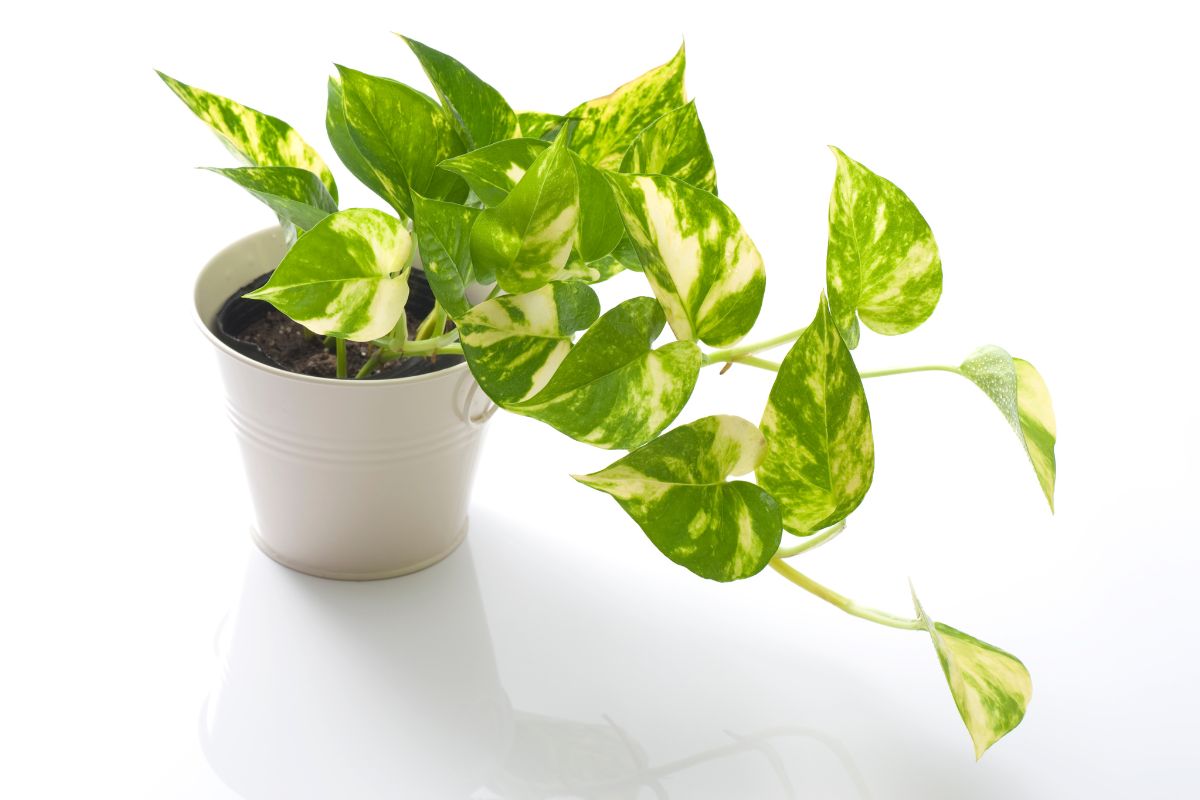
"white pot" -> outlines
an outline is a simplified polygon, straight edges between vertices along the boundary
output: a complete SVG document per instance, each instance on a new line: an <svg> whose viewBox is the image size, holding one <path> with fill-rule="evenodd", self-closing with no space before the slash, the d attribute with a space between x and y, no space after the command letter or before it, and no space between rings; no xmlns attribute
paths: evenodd
<svg viewBox="0 0 1200 800"><path fill-rule="evenodd" d="M287 250L281 230L269 229L246 237L220 252L203 268L195 285L195 309L201 329L215 347L228 401L228 410L238 435L256 517L254 536L259 547L275 561L307 574L336 579L367 580L391 577L422 569L448 556L466 535L469 497L485 422L494 409L463 364L424 375L384 380L339 380L294 374L255 361L227 347L210 329L218 311L229 295L278 264Z"/></svg>

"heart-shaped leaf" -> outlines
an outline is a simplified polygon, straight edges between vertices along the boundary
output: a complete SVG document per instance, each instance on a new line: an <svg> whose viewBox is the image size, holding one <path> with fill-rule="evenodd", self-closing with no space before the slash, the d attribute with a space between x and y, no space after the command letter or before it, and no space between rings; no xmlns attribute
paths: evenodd
<svg viewBox="0 0 1200 800"><path fill-rule="evenodd" d="M306 170L318 176L335 202L338 196L333 176L320 156L300 136L291 126L279 119L242 105L228 98L190 86L158 72L161 79L190 109L216 133L229 150L252 166L263 167L292 167Z"/></svg>
<svg viewBox="0 0 1200 800"><path fill-rule="evenodd" d="M573 438L603 448L631 449L654 437L679 414L692 392L702 364L702 355L694 342L672 342L657 350L650 349L666 323L660 307L651 297L634 297L611 309L590 327L560 365L544 388L530 399L506 406L509 410L541 420Z"/></svg>
<svg viewBox="0 0 1200 800"><path fill-rule="evenodd" d="M470 150L514 137L517 132L517 116L499 93L454 58L407 37L402 37L419 61L467 147Z"/></svg>
<svg viewBox="0 0 1200 800"><path fill-rule="evenodd" d="M851 355L837 330L823 297L813 322L796 341L782 362L760 424L768 442L766 455L756 473L760 484L777 499L783 511L783 527L796 535L807 535L836 523L848 516L861 502L871 485L874 463L872 430L865 392Z"/></svg>
<svg viewBox="0 0 1200 800"><path fill-rule="evenodd" d="M715 195L717 191L715 164L693 100L686 105L668 112L638 134L624 156L619 171L625 173L671 175Z"/></svg>
<svg viewBox="0 0 1200 800"><path fill-rule="evenodd" d="M710 416L675 428L596 473L576 477L579 482L612 495L664 555L702 577L725 582L751 576L762 570L777 550L781 538L780 509L770 495L750 482L726 480L728 476L749 473L761 460L765 445L761 432L751 423L736 416Z"/></svg>
<svg viewBox="0 0 1200 800"><path fill-rule="evenodd" d="M485 393L497 404L507 406L534 396L546 385L571 350L573 333L591 325L599 316L599 302L594 291L587 285L576 282L553 282L527 294L505 295L481 303L457 320L463 351L474 376Z"/></svg>
<svg viewBox="0 0 1200 800"><path fill-rule="evenodd" d="M333 147L340 160L353 175L380 197L387 200L388 196L388 188L382 182L372 166L366 160L355 144L345 117L343 88L340 77L331 75L328 80L327 91L326 130Z"/></svg>
<svg viewBox="0 0 1200 800"><path fill-rule="evenodd" d="M465 151L465 147L448 114L431 98L397 81L338 66L342 87L344 117L353 142L365 162L370 165L384 191L382 196L402 215L411 219L413 212L410 190L438 200L454 195L455 184L462 185L457 177L437 170L439 162Z"/></svg>
<svg viewBox="0 0 1200 800"><path fill-rule="evenodd" d="M501 203L524 176L538 156L551 145L547 142L532 138L517 138L501 141L443 161L439 167L462 177L485 206L495 206Z"/></svg>
<svg viewBox="0 0 1200 800"><path fill-rule="evenodd" d="M239 168L206 168L211 171L224 176L241 186L273 210L284 224L290 224L301 230L311 229L323 218L337 211L337 205L318 176L307 170L290 167L243 167Z"/></svg>
<svg viewBox="0 0 1200 800"><path fill-rule="evenodd" d="M579 121L571 142L572 148L587 161L603 169L617 169L627 149L640 132L664 114L686 103L684 83L685 51L682 45L676 55L668 62L619 87L609 95L585 102L568 112L565 116Z"/></svg>
<svg viewBox="0 0 1200 800"><path fill-rule="evenodd" d="M677 338L684 340L698 339L712 346L726 346L743 337L752 327L760 310L765 286L765 272L761 256L734 213L715 196L674 177L607 174L615 188L627 231L652 287Z"/></svg>
<svg viewBox="0 0 1200 800"><path fill-rule="evenodd" d="M465 295L473 277L470 256L470 233L479 213L477 209L425 198L417 193L412 193L415 214L414 225L422 264L430 286L438 302L451 318L457 319L468 312L472 306Z"/></svg>
<svg viewBox="0 0 1200 800"><path fill-rule="evenodd" d="M911 331L927 319L936 307L942 288L941 260L932 232L915 205L898 187L850 158L837 148L832 148L837 160L837 172L829 206L829 237L827 255L827 289L833 317L850 349L856 348L859 336L858 319L879 334L894 335Z"/></svg>
<svg viewBox="0 0 1200 800"><path fill-rule="evenodd" d="M571 152L571 162L574 167L578 193L579 217L575 246L582 259L589 262L602 258L612 252L625 235L623 216L608 182L602 173Z"/></svg>
<svg viewBox="0 0 1200 800"><path fill-rule="evenodd" d="M553 139L566 118L560 115L534 111L517 112L519 136L537 139Z"/></svg>
<svg viewBox="0 0 1200 800"><path fill-rule="evenodd" d="M269 302L286 315L316 333L359 341L370 341L387 335L403 313L408 296L408 278L412 248L411 237L402 223L388 214L372 209L350 209L327 216L296 241L265 285L244 296Z"/></svg>
<svg viewBox="0 0 1200 800"><path fill-rule="evenodd" d="M1020 660L1008 653L945 624L931 621L923 610L914 592L913 599L918 616L929 632L956 705L972 739L977 760L994 743L1017 727L1023 718L1032 695L1032 682L1028 672Z"/></svg>
<svg viewBox="0 0 1200 800"><path fill-rule="evenodd" d="M984 346L969 356L960 366L961 372L984 391L998 407L1016 434L1031 462L1048 503L1053 511L1056 468L1054 449L1056 438L1056 423L1049 393L1045 383L1035 368L1024 360L1012 357L1004 349L994 346Z"/></svg>

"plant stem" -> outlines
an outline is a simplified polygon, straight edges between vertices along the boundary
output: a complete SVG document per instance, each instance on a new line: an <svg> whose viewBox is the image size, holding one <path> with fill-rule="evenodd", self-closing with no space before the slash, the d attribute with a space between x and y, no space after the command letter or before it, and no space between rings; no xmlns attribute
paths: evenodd
<svg viewBox="0 0 1200 800"><path fill-rule="evenodd" d="M705 354L703 364L723 363L739 360L739 357L749 355L794 341L808 328L806 327L777 336L763 341L715 351Z"/></svg>
<svg viewBox="0 0 1200 800"><path fill-rule="evenodd" d="M780 363L751 356L741 356L724 363L725 368L732 364L742 364L768 370L774 372L778 372L780 368ZM708 362L705 362L705 366L712 365ZM720 362L710 362L714 364ZM723 367L722 372L725 372Z"/></svg>
<svg viewBox="0 0 1200 800"><path fill-rule="evenodd" d="M875 609L859 605L846 597L820 584L791 567L779 557L775 557L769 562L772 568L791 582L851 615L889 627L908 630L923 630L925 627L921 620L913 618L905 618Z"/></svg>
<svg viewBox="0 0 1200 800"><path fill-rule="evenodd" d="M926 365L924 366L919 366L860 372L860 378L870 378L901 374L929 371L943 371L957 374L961 374L961 370L957 367L942 365Z"/></svg>
<svg viewBox="0 0 1200 800"><path fill-rule="evenodd" d="M338 336L336 339L336 377L343 379L347 377L347 359L345 339Z"/></svg>
<svg viewBox="0 0 1200 800"><path fill-rule="evenodd" d="M420 323L416 332L413 338L417 340L421 340L433 338L441 336L444 332L446 321L446 313L439 303L435 302L433 307L425 319Z"/></svg>
<svg viewBox="0 0 1200 800"><path fill-rule="evenodd" d="M378 348L368 359L354 376L356 380L363 379L372 373L380 363L384 351Z"/></svg>
<svg viewBox="0 0 1200 800"><path fill-rule="evenodd" d="M788 558L820 546L835 537L845 529L847 523L843 520L830 527L802 539L798 544L788 548L781 547L776 554L775 558Z"/></svg>

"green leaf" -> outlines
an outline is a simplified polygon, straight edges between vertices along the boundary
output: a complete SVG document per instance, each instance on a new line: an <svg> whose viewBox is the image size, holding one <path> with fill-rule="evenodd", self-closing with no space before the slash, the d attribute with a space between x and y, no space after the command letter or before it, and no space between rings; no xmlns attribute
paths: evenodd
<svg viewBox="0 0 1200 800"><path fill-rule="evenodd" d="M717 191L715 164L693 100L686 105L665 114L640 133L624 154L619 171L625 173L671 175L715 195Z"/></svg>
<svg viewBox="0 0 1200 800"><path fill-rule="evenodd" d="M291 167L307 170L318 176L336 203L338 195L333 176L320 156L300 136L291 126L279 119L242 105L230 99L190 86L158 72L161 79L187 106L219 136L228 149L252 166L263 167Z"/></svg>
<svg viewBox="0 0 1200 800"><path fill-rule="evenodd" d="M463 153L465 148L447 113L431 98L399 82L338 66L342 84L344 116L353 142L366 163L370 165L383 189L383 197L402 215L412 218L413 210L410 190L438 200L453 196L458 178L443 172L438 175L437 166L442 160Z"/></svg>
<svg viewBox="0 0 1200 800"><path fill-rule="evenodd" d="M415 40L401 36L417 57L468 149L473 149L517 136L517 116L508 104L496 90L455 59Z"/></svg>
<svg viewBox="0 0 1200 800"><path fill-rule="evenodd" d="M832 315L851 350L858 345L858 319L878 333L895 336L915 329L932 314L942 291L941 261L933 234L917 208L899 188L851 159L836 148L831 148L837 159L837 173L829 205L829 238L827 254L827 286Z"/></svg>
<svg viewBox="0 0 1200 800"><path fill-rule="evenodd" d="M612 189L602 173L571 152L571 162L575 171L579 209L576 249L585 261L591 262L610 254L625 236L623 216Z"/></svg>
<svg viewBox="0 0 1200 800"><path fill-rule="evenodd" d="M415 213L414 227L422 263L431 288L439 304L454 320L469 312L471 305L466 296L466 289L473 282L470 255L470 232L479 213L477 209L425 198L416 193L412 193Z"/></svg>
<svg viewBox="0 0 1200 800"><path fill-rule="evenodd" d="M712 346L726 346L743 337L752 327L761 307L766 277L760 254L735 215L725 204L708 192L669 176L634 176L611 174L607 176L615 188L628 232L646 274L674 332L678 339L698 339Z"/></svg>
<svg viewBox="0 0 1200 800"><path fill-rule="evenodd" d="M400 221L386 213L371 209L350 209L327 216L296 241L265 285L244 296L269 302L286 315L316 333L359 341L372 341L389 333L403 313L408 296L408 279L412 249L412 238Z"/></svg>
<svg viewBox="0 0 1200 800"><path fill-rule="evenodd" d="M534 111L517 112L519 136L537 139L553 139L566 118L560 115Z"/></svg>
<svg viewBox="0 0 1200 800"><path fill-rule="evenodd" d="M650 297L634 297L610 310L591 326L558 367L545 387L530 399L504 406L509 410L541 420L573 438L603 448L631 449L654 437L679 414L692 392L703 361L699 349L693 342L673 342L655 351L650 348L666 323L659 304Z"/></svg>
<svg viewBox="0 0 1200 800"><path fill-rule="evenodd" d="M933 622L924 612L914 592L913 597L916 612L931 636L937 655L960 715L972 739L977 760L992 745L1019 725L1023 718L1032 695L1032 682L1028 672L1020 660L1008 653L945 624Z"/></svg>
<svg viewBox="0 0 1200 800"><path fill-rule="evenodd" d="M1016 434L1031 462L1048 503L1053 512L1056 469L1054 449L1056 440L1056 423L1049 393L1045 383L1035 368L1024 360L1012 357L1004 349L994 346L985 346L970 355L961 365L960 372L984 391L998 407Z"/></svg>
<svg viewBox="0 0 1200 800"><path fill-rule="evenodd" d="M807 535L844 519L861 503L872 482L874 463L872 430L865 392L851 355L836 328L823 297L813 322L796 341L782 362L760 424L768 442L767 453L756 473L760 484L777 499L783 510L783 527L796 535Z"/></svg>
<svg viewBox="0 0 1200 800"><path fill-rule="evenodd" d="M585 262L579 257L578 253L573 251L567 264L553 279L563 281L580 281L590 284L600 283L609 279L624 270L626 266L615 252L589 262Z"/></svg>
<svg viewBox="0 0 1200 800"><path fill-rule="evenodd" d="M574 477L580 482L613 496L665 556L701 576L722 582L753 576L764 568L776 551L781 540L780 509L770 495L752 483L726 480L727 476L748 473L760 462L765 445L761 434L753 424L736 416L710 416L675 428L594 474Z"/></svg>
<svg viewBox="0 0 1200 800"><path fill-rule="evenodd" d="M343 92L340 77L332 76L328 79L327 96L326 131L333 147L340 160L353 175L380 197L387 200L389 196L388 191L370 164L366 160L354 142L345 117Z"/></svg>
<svg viewBox="0 0 1200 800"><path fill-rule="evenodd" d="M529 138L517 138L503 141L443 161L439 167L463 178L479 199L487 206L496 206L502 202L526 173L540 154L550 146L546 141Z"/></svg>
<svg viewBox="0 0 1200 800"><path fill-rule="evenodd" d="M626 151L640 132L664 114L684 104L687 100L684 85L685 51L682 45L676 55L668 62L623 85L610 94L581 104L564 116L580 120L571 142L572 148L588 162L605 169L617 169Z"/></svg>
<svg viewBox="0 0 1200 800"><path fill-rule="evenodd" d="M526 294L500 296L477 305L457 321L464 354L474 376L485 393L497 404L506 406L534 396L546 385L572 348L572 335L595 322L599 314L599 302L594 291L585 284L554 282Z"/></svg>
<svg viewBox="0 0 1200 800"><path fill-rule="evenodd" d="M326 216L337 211L337 205L318 176L306 170L292 167L243 167L239 168L205 168L211 171L224 176L246 189L275 212L283 223L293 225L302 230L310 229Z"/></svg>

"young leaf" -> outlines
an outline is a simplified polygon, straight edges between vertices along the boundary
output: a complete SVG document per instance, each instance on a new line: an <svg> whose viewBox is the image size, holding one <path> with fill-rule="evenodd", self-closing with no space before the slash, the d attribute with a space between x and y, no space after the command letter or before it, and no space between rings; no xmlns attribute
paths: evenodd
<svg viewBox="0 0 1200 800"><path fill-rule="evenodd" d="M594 291L585 284L554 282L528 293L517 295L504 295L481 303L457 320L463 351L474 376L485 393L497 404L507 406L534 396L546 385L572 348L572 334L594 323L599 315L599 302Z"/></svg>
<svg viewBox="0 0 1200 800"><path fill-rule="evenodd" d="M657 301L647 297L634 297L614 307L590 327L558 367L545 387L530 399L506 406L509 410L541 420L573 438L603 448L631 449L654 437L678 415L692 393L703 360L694 342L673 342L655 351L650 348L666 323Z"/></svg>
<svg viewBox="0 0 1200 800"><path fill-rule="evenodd" d="M872 482L874 463L872 430L865 392L849 350L838 333L823 297L813 322L796 341L780 366L761 423L768 444L766 455L756 473L760 484L777 499L783 510L783 527L796 535L807 535L841 521L861 503Z"/></svg>
<svg viewBox="0 0 1200 800"><path fill-rule="evenodd" d="M228 149L252 166L265 167L291 167L307 170L318 176L335 202L338 195L333 176L322 159L300 136L291 126L277 118L247 107L227 98L184 84L158 71L159 76L184 103L219 136Z"/></svg>
<svg viewBox="0 0 1200 800"><path fill-rule="evenodd" d="M761 306L765 285L765 274L762 258L734 213L714 195L670 176L609 175L609 181L615 187L628 232L646 274L674 332L681 340L698 339L712 346L726 346L743 337L752 328Z"/></svg>
<svg viewBox="0 0 1200 800"><path fill-rule="evenodd" d="M306 170L292 167L243 167L239 168L205 168L226 177L244 188L274 211L283 223L293 225L302 230L310 229L326 216L337 211L337 205L318 176Z"/></svg>
<svg viewBox="0 0 1200 800"><path fill-rule="evenodd" d="M610 494L641 527L657 548L670 559L700 576L721 582L750 577L763 569L777 550L781 538L780 509L772 497L760 488L746 481L726 481L727 476L748 473L760 462L765 445L761 434L753 424L736 416L710 416L675 428L596 473L574 477L583 484Z"/></svg>
<svg viewBox="0 0 1200 800"><path fill-rule="evenodd" d="M482 212L472 232L471 251L474 262L494 274L500 287L511 293L528 292L543 286L566 265L577 236L579 192L571 155L562 136L540 154L503 202Z"/></svg>
<svg viewBox="0 0 1200 800"><path fill-rule="evenodd" d="M564 268L555 276L553 280L570 281L580 281L590 284L600 283L613 277L625 269L626 265L622 263L619 257L611 253L593 261L585 262L579 256L577 252L572 252L571 256Z"/></svg>
<svg viewBox="0 0 1200 800"><path fill-rule="evenodd" d="M473 150L517 135L517 116L498 92L455 59L408 37L401 36L419 60L424 70L468 149Z"/></svg>
<svg viewBox="0 0 1200 800"><path fill-rule="evenodd" d="M1048 389L1040 375L1032 365L1025 361L1011 356L1000 347L986 346L971 354L960 366L961 372L984 391L998 407L1016 434L1031 461L1040 485L1053 512L1056 471L1054 448L1056 439L1056 423Z"/></svg>
<svg viewBox="0 0 1200 800"><path fill-rule="evenodd" d="M466 288L472 281L470 254L470 232L479 213L477 209L425 198L417 193L412 193L415 214L414 227L422 263L430 286L439 304L454 320L469 312L471 305L466 296Z"/></svg>
<svg viewBox="0 0 1200 800"><path fill-rule="evenodd" d="M670 175L717 195L715 164L693 100L686 105L665 114L640 133L624 154L619 171L625 173Z"/></svg>
<svg viewBox="0 0 1200 800"><path fill-rule="evenodd" d="M464 180L486 206L496 206L502 202L526 173L538 156L550 146L548 142L531 138L517 138L498 142L443 161L439 166L443 169L458 175Z"/></svg>
<svg viewBox="0 0 1200 800"><path fill-rule="evenodd" d="M639 133L662 115L686 103L684 84L685 51L682 45L676 55L668 62L623 85L610 94L581 104L564 116L580 120L571 142L571 147L589 162L603 169L617 169L626 151Z"/></svg>
<svg viewBox="0 0 1200 800"><path fill-rule="evenodd" d="M583 259L589 263L610 254L626 235L622 214L611 187L601 172L583 160L576 153L571 153L571 162L575 171L579 208L576 248Z"/></svg>
<svg viewBox="0 0 1200 800"><path fill-rule="evenodd" d="M465 148L447 113L429 97L399 82L338 66L342 87L344 115L353 143L375 173L384 191L383 196L397 211L407 217L412 217L413 212L410 190L438 200L453 194L454 186L447 178L458 179L445 173L437 174L437 166L442 160L463 153Z"/></svg>
<svg viewBox="0 0 1200 800"><path fill-rule="evenodd" d="M837 158L837 172L829 206L829 236L827 254L827 288L832 315L849 347L856 348L859 336L858 319L879 334L894 335L914 330L932 314L942 291L941 262L932 232L915 205L898 187L849 158L837 148L831 148Z"/></svg>
<svg viewBox="0 0 1200 800"><path fill-rule="evenodd" d="M553 139L566 118L560 115L534 111L517 112L519 136L537 139Z"/></svg>
<svg viewBox="0 0 1200 800"><path fill-rule="evenodd" d="M401 222L388 214L372 209L350 209L326 216L294 244L265 285L244 296L269 302L282 312L315 333L358 341L371 341L390 333L403 311L408 297L408 278L412 247L411 237Z"/></svg>
<svg viewBox="0 0 1200 800"><path fill-rule="evenodd" d="M1032 695L1032 685L1030 675L1020 660L1008 653L945 624L934 622L925 614L914 592L913 598L916 611L930 635L957 708L972 739L977 760L994 743L1017 727L1023 718Z"/></svg>
<svg viewBox="0 0 1200 800"><path fill-rule="evenodd" d="M343 91L340 77L332 76L328 78L327 95L326 131L333 147L339 158L351 173L380 197L390 202L388 191L374 169L366 160L354 142L345 117Z"/></svg>

